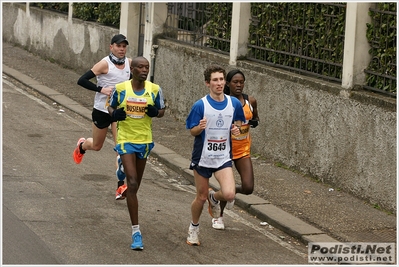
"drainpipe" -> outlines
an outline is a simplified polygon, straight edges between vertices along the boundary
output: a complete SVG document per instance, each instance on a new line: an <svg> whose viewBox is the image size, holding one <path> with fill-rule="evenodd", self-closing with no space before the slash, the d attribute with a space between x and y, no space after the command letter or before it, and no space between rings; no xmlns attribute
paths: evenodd
<svg viewBox="0 0 399 267"><path fill-rule="evenodd" d="M153 82L154 82L154 76L155 64L156 50L158 47L158 45L152 45L150 56L151 58L151 66L150 81Z"/></svg>

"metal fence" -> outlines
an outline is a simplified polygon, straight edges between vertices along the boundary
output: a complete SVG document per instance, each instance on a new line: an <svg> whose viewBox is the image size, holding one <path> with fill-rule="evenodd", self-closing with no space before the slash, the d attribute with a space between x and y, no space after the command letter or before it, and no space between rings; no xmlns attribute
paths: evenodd
<svg viewBox="0 0 399 267"><path fill-rule="evenodd" d="M176 40L179 42L187 43L194 46L201 47L220 52L229 55L230 49L231 21L232 3L186 3L168 3L168 13L164 35L165 38Z"/></svg>
<svg viewBox="0 0 399 267"><path fill-rule="evenodd" d="M346 3L273 3L265 2L261 3L253 2L251 6L251 12L249 32L247 59L293 72L335 82L341 82L342 78L346 11ZM168 18L166 24L165 37L198 47L215 51L226 54L230 53L230 42L232 14L232 3L168 3ZM395 86L395 96L396 94L396 75L379 74L373 70L369 69L365 72L370 75L375 75L376 79L383 80L385 86ZM393 95L386 91L373 88L369 83L364 88L381 92ZM396 69L396 57L389 66ZM394 38L396 43L396 22ZM378 56L372 59L379 62ZM391 25L390 31L394 30Z"/></svg>
<svg viewBox="0 0 399 267"><path fill-rule="evenodd" d="M385 11L378 8L378 4L376 8L371 8L370 13L372 21L368 26L368 37L370 41L371 48L370 51L372 58L369 66L365 71L367 78L367 83L363 87L368 90L386 94L396 97L397 80L396 79L397 65L396 61L397 31L397 16L396 11ZM394 9L396 10L396 2Z"/></svg>
<svg viewBox="0 0 399 267"><path fill-rule="evenodd" d="M251 6L251 16L250 35L248 43L249 52L246 58L301 74L315 76L332 81L340 82L342 77L342 68L344 44L344 35L345 15L345 4L292 3L253 3Z"/></svg>

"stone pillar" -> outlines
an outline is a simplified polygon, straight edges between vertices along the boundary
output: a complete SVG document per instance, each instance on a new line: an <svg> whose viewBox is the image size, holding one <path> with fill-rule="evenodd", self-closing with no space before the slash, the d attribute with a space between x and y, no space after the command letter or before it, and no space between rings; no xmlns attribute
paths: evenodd
<svg viewBox="0 0 399 267"><path fill-rule="evenodd" d="M137 56L139 49L140 22L140 3L136 2L121 2L121 8L120 23L119 32L125 35L129 43L128 50L128 57L133 57Z"/></svg>
<svg viewBox="0 0 399 267"><path fill-rule="evenodd" d="M368 66L371 59L371 55L368 52L370 48L366 35L367 28L366 24L371 22L370 16L368 15L369 9L372 3L366 2L347 2L345 33L344 56L343 61L342 88L349 89L356 85L364 85L366 77L364 71Z"/></svg>
<svg viewBox="0 0 399 267"><path fill-rule="evenodd" d="M68 23L72 24L73 14L73 2L69 2L68 9Z"/></svg>
<svg viewBox="0 0 399 267"><path fill-rule="evenodd" d="M143 56L150 61L150 79L153 80L153 74L155 58L155 51L158 46L153 46L153 39L158 35L163 33L164 24L167 18L167 2L160 3L154 2L147 2L145 5L145 24L144 43Z"/></svg>
<svg viewBox="0 0 399 267"><path fill-rule="evenodd" d="M30 17L30 2L26 2L26 16L29 17Z"/></svg>
<svg viewBox="0 0 399 267"><path fill-rule="evenodd" d="M230 59L229 64L235 66L237 62L237 58L247 55L247 45L249 34L249 27L251 22L249 18L250 18L251 14L250 10L251 6L251 3L243 2L233 2L232 17L232 21L230 49Z"/></svg>

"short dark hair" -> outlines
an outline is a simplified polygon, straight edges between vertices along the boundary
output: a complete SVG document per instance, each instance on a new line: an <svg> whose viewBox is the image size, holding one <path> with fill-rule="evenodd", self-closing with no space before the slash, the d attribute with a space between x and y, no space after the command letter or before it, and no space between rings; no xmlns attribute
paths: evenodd
<svg viewBox="0 0 399 267"><path fill-rule="evenodd" d="M139 63L141 60L145 60L149 63L148 59L142 56L136 56L138 57L134 57L132 60L131 64L131 68L134 67L136 67Z"/></svg>
<svg viewBox="0 0 399 267"><path fill-rule="evenodd" d="M226 72L224 68L218 65L217 65L214 64L207 67L204 72L204 78L206 82L210 82L211 74L217 72L223 73L223 76L226 77Z"/></svg>

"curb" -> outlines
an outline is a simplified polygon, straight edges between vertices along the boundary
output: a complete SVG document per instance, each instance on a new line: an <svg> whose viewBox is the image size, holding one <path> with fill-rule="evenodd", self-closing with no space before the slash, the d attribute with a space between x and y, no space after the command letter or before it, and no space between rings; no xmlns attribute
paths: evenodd
<svg viewBox="0 0 399 267"><path fill-rule="evenodd" d="M291 236L296 238L306 245L310 242L339 242L322 231L275 206L268 201L254 195L248 195L236 194L235 204L261 220L267 222L274 227L279 229ZM84 107L77 102L54 90L41 84L32 78L22 73L3 64L2 72L25 85L35 90L39 93L49 98L76 113L91 121L91 110ZM194 185L193 171L189 169L190 161L166 147L156 142L155 146L151 153L155 157L161 162L187 179L190 183ZM220 186L213 176L210 180L210 185L213 189L218 190Z"/></svg>

